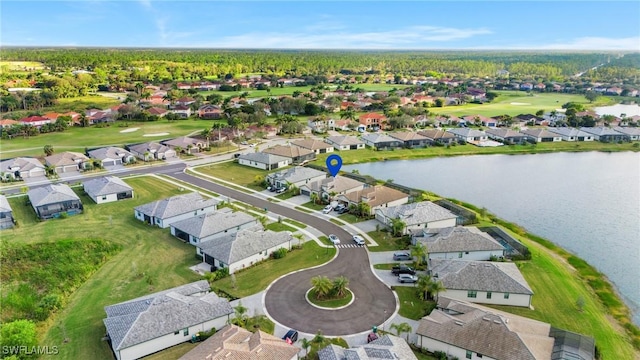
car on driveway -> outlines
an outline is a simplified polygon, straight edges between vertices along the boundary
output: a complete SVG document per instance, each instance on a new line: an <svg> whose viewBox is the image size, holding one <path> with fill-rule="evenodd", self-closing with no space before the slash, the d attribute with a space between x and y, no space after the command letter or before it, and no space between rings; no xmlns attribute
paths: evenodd
<svg viewBox="0 0 640 360"><path fill-rule="evenodd" d="M284 193L287 189L287 187L280 187L282 188L278 188L276 191L276 193Z"/></svg>
<svg viewBox="0 0 640 360"><path fill-rule="evenodd" d="M353 235L353 239L356 244L360 246L364 246L366 243L364 239L361 236L357 235Z"/></svg>
<svg viewBox="0 0 640 360"><path fill-rule="evenodd" d="M327 205L322 211L325 215L326 214L330 213L333 209L331 205Z"/></svg>
<svg viewBox="0 0 640 360"><path fill-rule="evenodd" d="M408 266L404 265L400 264L402 265L397 265L393 266L392 271L393 274L396 275L404 274L415 275L416 271L412 268Z"/></svg>
<svg viewBox="0 0 640 360"><path fill-rule="evenodd" d="M329 235L329 240L335 245L340 244L340 240L336 235L332 234Z"/></svg>
<svg viewBox="0 0 640 360"><path fill-rule="evenodd" d="M393 260L398 261L412 260L412 257L409 252L403 251L401 252L394 252L393 256Z"/></svg>
<svg viewBox="0 0 640 360"><path fill-rule="evenodd" d="M350 210L346 207L343 207L337 210L334 210L339 214L343 214L348 212Z"/></svg>
<svg viewBox="0 0 640 360"><path fill-rule="evenodd" d="M399 274L398 277L398 281L401 283L416 283L418 279L417 276L408 274Z"/></svg>
<svg viewBox="0 0 640 360"><path fill-rule="evenodd" d="M298 339L298 333L296 330L292 329L291 329L281 338L284 340L288 343L291 344L295 343Z"/></svg>

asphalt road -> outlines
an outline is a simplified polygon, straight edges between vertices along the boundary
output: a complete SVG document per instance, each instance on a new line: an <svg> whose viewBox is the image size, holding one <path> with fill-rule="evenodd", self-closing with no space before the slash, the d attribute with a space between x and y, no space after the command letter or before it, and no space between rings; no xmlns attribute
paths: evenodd
<svg viewBox="0 0 640 360"><path fill-rule="evenodd" d="M395 311L396 302L393 292L372 273L366 248L343 248L339 250L339 255L331 262L321 267L293 273L274 282L265 295L266 310L272 318L282 325L307 333L315 333L320 329L324 335L337 336L352 334L366 331L385 322ZM260 208L266 208L270 211L306 224L317 229L325 234L336 234L344 244L352 243L351 235L339 226L323 219L252 196L182 172L176 171L167 175L223 195ZM339 310L326 310L318 309L308 304L305 299L305 294L311 286L310 279L318 275L324 275L332 278L342 275L350 280L349 288L355 296L355 300L349 307Z"/></svg>

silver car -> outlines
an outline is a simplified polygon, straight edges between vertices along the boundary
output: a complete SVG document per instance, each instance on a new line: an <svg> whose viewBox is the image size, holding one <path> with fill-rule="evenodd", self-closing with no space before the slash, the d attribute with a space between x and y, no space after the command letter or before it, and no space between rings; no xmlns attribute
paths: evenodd
<svg viewBox="0 0 640 360"><path fill-rule="evenodd" d="M336 235L332 234L329 235L329 240L335 245L340 244L340 240Z"/></svg>
<svg viewBox="0 0 640 360"><path fill-rule="evenodd" d="M401 283L416 283L418 279L417 276L408 274L402 274L398 275L398 281Z"/></svg>
<svg viewBox="0 0 640 360"><path fill-rule="evenodd" d="M361 236L357 235L353 235L353 239L356 244L360 246L364 246L366 243L364 239Z"/></svg>

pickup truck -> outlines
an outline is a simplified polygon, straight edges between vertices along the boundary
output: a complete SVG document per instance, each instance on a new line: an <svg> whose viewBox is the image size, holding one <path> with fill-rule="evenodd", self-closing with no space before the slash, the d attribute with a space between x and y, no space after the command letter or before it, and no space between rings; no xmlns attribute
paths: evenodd
<svg viewBox="0 0 640 360"><path fill-rule="evenodd" d="M396 265L392 267L392 273L395 275L405 274L414 275L416 274L416 271L412 268L408 266L404 265Z"/></svg>

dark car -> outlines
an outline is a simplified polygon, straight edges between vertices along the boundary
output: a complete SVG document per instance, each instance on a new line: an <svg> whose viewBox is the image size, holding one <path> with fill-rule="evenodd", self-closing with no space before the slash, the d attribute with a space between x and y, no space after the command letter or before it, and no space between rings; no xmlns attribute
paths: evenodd
<svg viewBox="0 0 640 360"><path fill-rule="evenodd" d="M281 338L291 344L295 343L298 339L298 333L296 330L292 329L291 329Z"/></svg>
<svg viewBox="0 0 640 360"><path fill-rule="evenodd" d="M341 206L340 206L333 210L337 212L335 213L342 214L347 213L349 211L347 207Z"/></svg>
<svg viewBox="0 0 640 360"><path fill-rule="evenodd" d="M236 153L232 156L235 158L238 158L242 155L240 153Z"/></svg>
<svg viewBox="0 0 640 360"><path fill-rule="evenodd" d="M404 274L415 275L416 271L412 268L408 266L404 265L397 265L392 267L392 272L395 276L396 275Z"/></svg>

